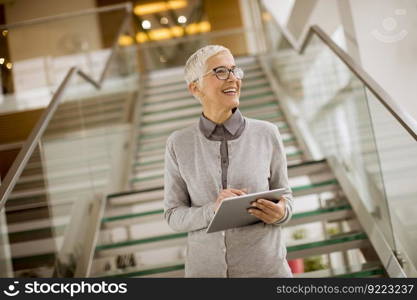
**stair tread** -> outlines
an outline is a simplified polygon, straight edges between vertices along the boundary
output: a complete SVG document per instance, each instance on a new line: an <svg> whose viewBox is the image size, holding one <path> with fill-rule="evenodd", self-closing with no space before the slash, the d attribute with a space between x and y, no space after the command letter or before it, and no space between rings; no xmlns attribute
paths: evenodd
<svg viewBox="0 0 417 300"><path fill-rule="evenodd" d="M367 235L363 232L350 232L342 234L335 236L333 236L328 239L321 240L298 244L297 245L287 246L287 251L288 253L296 251L308 249L315 248L322 246L338 244L351 241L358 240L367 240ZM134 239L120 242L104 244L96 246L96 251L100 251L130 246L150 243L175 239L179 239L187 237L187 233L171 233L139 239Z"/></svg>
<svg viewBox="0 0 417 300"><path fill-rule="evenodd" d="M308 278L331 277L345 277L349 278L364 277L375 275L384 275L384 270L380 262L375 261L373 262L368 262L361 264L352 265L348 265L343 267L326 269L308 272L297 274L293 277L300 278Z"/></svg>
<svg viewBox="0 0 417 300"><path fill-rule="evenodd" d="M298 274L294 274L294 278L312 278L333 277L350 278L365 277L384 274L384 270L382 266L379 262L368 262L358 265L350 265L343 268L327 269L302 273ZM132 268L99 274L96 276L101 277L135 277L144 276L184 269L185 265L185 261L180 259L169 264L161 264L139 268Z"/></svg>
<svg viewBox="0 0 417 300"><path fill-rule="evenodd" d="M141 132L139 133L139 137L141 140L148 139L156 137L160 137L164 136L168 137L172 132L179 129L184 128L184 126L181 126L177 128L166 129L168 130L163 130L158 132L148 133L145 134ZM276 114L272 114L262 115L261 116L254 118L260 120L268 121L272 123L278 123L275 121L273 121L273 119L279 117L280 115Z"/></svg>
<svg viewBox="0 0 417 300"><path fill-rule="evenodd" d="M162 164L164 161L164 159L156 159L158 160L153 160L145 162L137 162L133 164L133 165L137 167L160 163ZM286 157L296 156L301 154L304 152L301 150L297 150L286 154L288 156Z"/></svg>
<svg viewBox="0 0 417 300"><path fill-rule="evenodd" d="M184 260L180 260L167 264L160 264L139 268L132 268L121 271L115 271L107 273L97 274L96 277L136 277L149 275L161 273L165 273L171 271L180 270L184 269L185 265Z"/></svg>
<svg viewBox="0 0 417 300"><path fill-rule="evenodd" d="M109 223L124 220L135 218L133 219L139 219L146 216L160 216L163 221L163 215L164 209L154 209L147 211L139 212L135 212L107 217L102 218L102 223ZM291 220L296 219L304 218L316 215L320 215L333 212L344 210L351 210L351 206L349 204L345 203L346 204L334 205L327 207L296 213L293 214ZM158 201L162 201L162 199Z"/></svg>
<svg viewBox="0 0 417 300"><path fill-rule="evenodd" d="M321 246L326 245L330 245L338 243L342 243L354 240L366 239L366 235L362 232L354 232L350 233L346 233L340 236L332 237L328 239L309 243L305 243L300 245L287 247L287 251L288 253L299 250L300 247L307 248L312 248ZM120 273L116 276L143 276L147 274L154 274L168 271L170 266L177 266L179 269L182 264L183 266L182 260L177 260L170 263L163 264L156 266L148 266L144 268L138 269L130 269L129 271ZM117 248L117 245L106 245L105 249ZM343 276L351 276L354 274L344 274L340 273L336 275ZM122 245L132 245L136 242L134 240L129 243L125 243ZM167 239L170 235L164 235L159 237L162 239ZM112 276L117 274L107 274L101 274L104 276ZM137 241L139 243L145 242L145 238ZM187 234L181 233L179 235L183 237ZM101 250L104 249L97 248L95 250ZM333 272L337 272L334 269ZM377 274L381 274L378 271ZM368 268L367 272L368 270L372 268ZM143 271L145 273L140 273Z"/></svg>
<svg viewBox="0 0 417 300"><path fill-rule="evenodd" d="M173 100L177 100L180 98L170 98L164 97L164 99L157 99L157 97L163 96L166 94L162 94L158 95L147 95L145 105L150 105L156 103L165 103ZM248 76L247 75L243 81L242 87L243 86L248 82L252 80L256 80L261 78L265 78L265 75L260 73L253 73ZM187 91L186 86L183 90L185 94Z"/></svg>

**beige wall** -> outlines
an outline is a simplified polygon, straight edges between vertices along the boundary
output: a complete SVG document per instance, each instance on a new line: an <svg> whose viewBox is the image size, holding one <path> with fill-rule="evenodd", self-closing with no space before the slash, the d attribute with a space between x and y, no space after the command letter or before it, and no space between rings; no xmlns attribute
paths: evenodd
<svg viewBox="0 0 417 300"><path fill-rule="evenodd" d="M240 0L206 0L204 3L204 8L211 26L211 31L216 31L239 28L243 27L243 23L241 17ZM229 48L234 55L246 55L247 53L245 35L243 34L234 34L222 37L214 38L209 43L215 44L219 44Z"/></svg>
<svg viewBox="0 0 417 300"><path fill-rule="evenodd" d="M93 14L82 17L73 18L20 28L10 30L8 37L8 43L12 62L48 55L58 56L71 54L98 49L101 47L100 32L96 15ZM20 0L5 4L6 20L8 24L15 23L31 19L94 8L96 4L94 0Z"/></svg>

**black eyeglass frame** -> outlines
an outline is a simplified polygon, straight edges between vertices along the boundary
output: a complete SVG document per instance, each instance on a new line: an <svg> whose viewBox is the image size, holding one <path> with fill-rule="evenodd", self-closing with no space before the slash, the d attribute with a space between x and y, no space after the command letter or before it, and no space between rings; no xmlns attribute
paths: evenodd
<svg viewBox="0 0 417 300"><path fill-rule="evenodd" d="M228 80L230 76L231 71L236 78L239 80L242 80L244 76L244 72L242 68L236 66L230 69L225 66L219 66L215 68L214 68L201 76L200 78L204 77L211 73L214 73L217 79L222 80ZM228 72L228 74L226 78L225 79L219 78L217 72L216 72L219 68L223 68L227 70ZM236 76L235 71L237 70L242 72L242 76L240 78ZM196 82L200 79L198 78L193 82Z"/></svg>

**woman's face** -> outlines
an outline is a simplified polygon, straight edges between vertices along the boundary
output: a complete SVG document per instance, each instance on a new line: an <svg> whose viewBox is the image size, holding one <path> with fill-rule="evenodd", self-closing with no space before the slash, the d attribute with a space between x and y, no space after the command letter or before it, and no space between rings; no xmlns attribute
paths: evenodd
<svg viewBox="0 0 417 300"><path fill-rule="evenodd" d="M236 78L232 72L227 80L219 80L213 71L202 78L198 88L197 94L203 102L203 105L211 110L220 111L229 110L239 105L239 101L241 81ZM206 67L204 71L204 74L217 67L224 66L230 69L236 66L233 56L225 51L219 53L216 55L209 58L206 62Z"/></svg>

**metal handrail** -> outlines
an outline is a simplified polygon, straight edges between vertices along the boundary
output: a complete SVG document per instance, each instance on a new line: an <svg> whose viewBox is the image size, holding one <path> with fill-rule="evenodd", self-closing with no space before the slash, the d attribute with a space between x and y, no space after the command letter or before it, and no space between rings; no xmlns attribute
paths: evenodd
<svg viewBox="0 0 417 300"><path fill-rule="evenodd" d="M387 92L357 63L355 61L347 52L340 47L317 25L312 25L299 43L288 30L273 18L272 17L273 22L279 29L284 37L294 50L302 55L314 34L339 58L344 62L347 67L351 70L379 101L391 114L412 137L417 141L417 122L395 102Z"/></svg>
<svg viewBox="0 0 417 300"><path fill-rule="evenodd" d="M48 106L44 111L25 142L22 147L0 186L0 211L3 209L8 198L30 158L40 139L47 127L63 97L65 91L75 73L91 84L97 89L101 88L111 62L118 47L118 40L125 30L130 21L132 9L131 3L127 3L122 5L116 5L109 7L104 7L93 11L98 12L126 9L126 14L113 43L112 50L105 63L105 66L98 81L95 80L90 76L76 67L71 67L70 69L54 94ZM39 19L28 21L13 25L14 26L25 26L29 24L34 24L40 20L44 20L48 21L53 19L64 18L60 14L59 16ZM90 10L87 12L78 12L64 15L65 17L83 15L94 10ZM26 25L18 25L23 23Z"/></svg>

